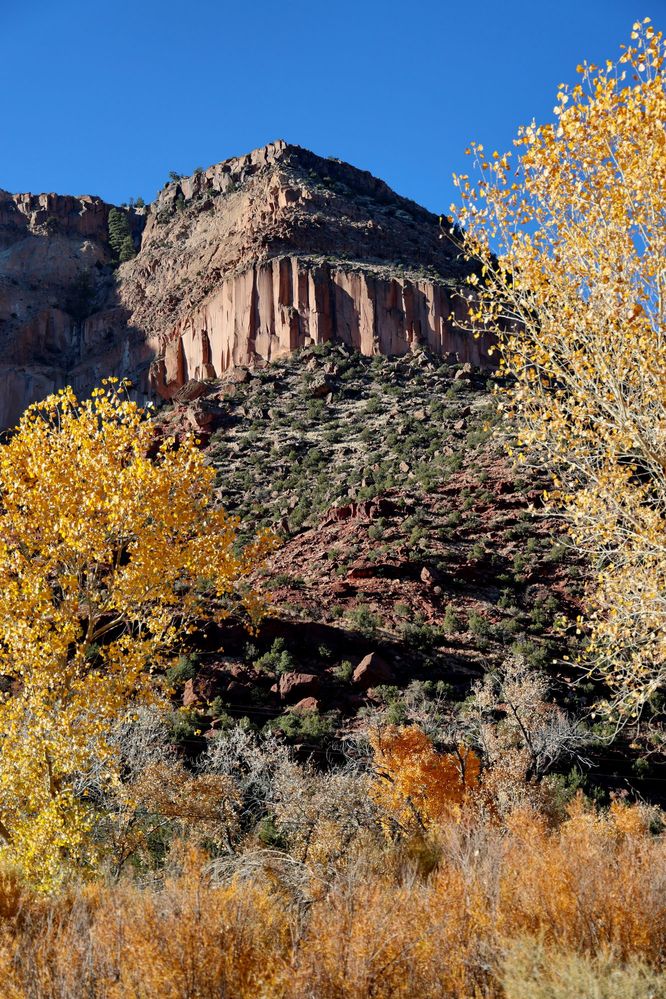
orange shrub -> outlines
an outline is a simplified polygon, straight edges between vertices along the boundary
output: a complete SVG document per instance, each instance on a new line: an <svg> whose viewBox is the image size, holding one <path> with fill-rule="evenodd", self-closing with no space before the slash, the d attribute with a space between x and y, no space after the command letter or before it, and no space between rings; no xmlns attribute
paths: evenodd
<svg viewBox="0 0 666 999"><path fill-rule="evenodd" d="M475 753L463 746L458 747L457 753L438 754L427 735L417 726L397 727L391 726L371 733L371 743L374 753L377 779L372 790L372 797L387 817L389 826L393 823L402 830L417 829L425 831L435 823L447 819L450 815L459 811L468 792L478 784L480 762Z"/></svg>
<svg viewBox="0 0 666 999"><path fill-rule="evenodd" d="M294 903L267 867L264 874L214 885L208 876L203 851L186 847L177 858L180 872L153 886L90 884L78 893L46 898L25 892L19 899L9 878L0 924L0 967L3 995L11 999L127 999L213 999L226 994L238 999L412 999L504 999L504 959L529 951L530 939L587 978L623 966L638 968L643 979L662 984L666 961L666 836L652 834L644 807L616 805L606 812L587 810L578 801L560 827L552 828L532 809L515 810L504 826L462 811L431 825L439 844L439 864L430 876L422 876L400 846L366 847L313 893ZM594 964L596 954L605 955L603 969ZM510 977L515 995L515 960Z"/></svg>

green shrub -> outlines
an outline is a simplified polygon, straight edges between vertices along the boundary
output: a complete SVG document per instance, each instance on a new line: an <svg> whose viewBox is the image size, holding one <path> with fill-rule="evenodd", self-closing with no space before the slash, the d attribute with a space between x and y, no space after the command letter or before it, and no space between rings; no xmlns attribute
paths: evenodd
<svg viewBox="0 0 666 999"><path fill-rule="evenodd" d="M462 620L458 615L452 605L448 604L443 615L441 627L446 634L454 634L462 631L464 626Z"/></svg>
<svg viewBox="0 0 666 999"><path fill-rule="evenodd" d="M386 719L389 724L399 726L407 725L408 719L408 713L406 704L400 700L396 700L389 705L386 711Z"/></svg>
<svg viewBox="0 0 666 999"><path fill-rule="evenodd" d="M374 638L381 624L381 620L378 615L370 610L370 608L364 605L360 605L346 613L348 617L358 631L366 637L370 638Z"/></svg>
<svg viewBox="0 0 666 999"><path fill-rule="evenodd" d="M351 680L354 670L353 664L348 660L342 660L339 665L335 667L334 672L335 677L342 682L348 682Z"/></svg>
<svg viewBox="0 0 666 999"><path fill-rule="evenodd" d="M272 730L280 731L290 739L304 739L314 742L320 742L334 734L339 719L336 712L332 712L322 715L315 711L295 711L283 715L268 724Z"/></svg>
<svg viewBox="0 0 666 999"><path fill-rule="evenodd" d="M402 632L405 643L415 650L425 653L430 653L441 644L443 636L441 628L429 624L417 622L408 623L403 626Z"/></svg>
<svg viewBox="0 0 666 999"><path fill-rule="evenodd" d="M492 625L484 616L474 611L471 611L468 617L468 630L474 635L478 637L488 637L492 632Z"/></svg>
<svg viewBox="0 0 666 999"><path fill-rule="evenodd" d="M547 647L529 639L519 639L511 645L511 650L514 656L522 658L531 666L537 669L542 669L548 665L549 661L549 656Z"/></svg>
<svg viewBox="0 0 666 999"><path fill-rule="evenodd" d="M200 712L191 708L172 712L167 719L167 728L172 739L176 744L186 746L196 743L204 743L203 732L207 726L207 718Z"/></svg>
<svg viewBox="0 0 666 999"><path fill-rule="evenodd" d="M281 638L276 638L273 643L270 650L257 659L253 664L255 668L261 672L271 675L279 675L296 669L297 664L291 654L286 650L285 641Z"/></svg>
<svg viewBox="0 0 666 999"><path fill-rule="evenodd" d="M183 684L188 680L193 678L196 674L198 662L198 658L192 654L182 654L173 665L167 668L166 673L167 679L171 686L175 687Z"/></svg>
<svg viewBox="0 0 666 999"><path fill-rule="evenodd" d="M264 816L257 825L256 833L259 840L266 846L275 849L285 849L287 845L287 841L276 825L275 820L272 816Z"/></svg>

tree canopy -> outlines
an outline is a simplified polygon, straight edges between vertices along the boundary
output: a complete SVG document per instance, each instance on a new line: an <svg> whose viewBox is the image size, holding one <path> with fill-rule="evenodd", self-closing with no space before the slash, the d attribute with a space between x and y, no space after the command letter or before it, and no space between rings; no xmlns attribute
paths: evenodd
<svg viewBox="0 0 666 999"><path fill-rule="evenodd" d="M237 521L213 504L213 474L192 436L177 444L167 439L150 458L155 445L153 424L113 379L80 404L69 388L28 409L10 442L0 449L0 671L3 692L0 704L0 832L16 863L32 878L46 886L62 875L70 860L83 868L97 864L94 809L87 798L87 774L96 768L98 784L118 779L109 735L114 722L136 702L153 696L150 678L199 619L228 615L231 601L242 603L252 619L260 612L259 597L243 580L274 542L265 534L241 549L237 544Z"/></svg>
<svg viewBox="0 0 666 999"><path fill-rule="evenodd" d="M127 213L114 207L110 209L108 220L108 226L109 242L115 258L121 263L133 258L136 254Z"/></svg>
<svg viewBox="0 0 666 999"><path fill-rule="evenodd" d="M559 87L554 123L523 127L517 139L518 158L472 146L479 174L456 178L463 200L457 218L464 230L464 250L481 265L471 279L474 320L496 334L509 387L501 404L513 421L522 451L550 464L556 477L548 500L565 513L574 543L590 564L596 580L587 605L588 644L584 661L609 683L612 706L628 717L639 713L666 681L666 382L666 163L664 41L647 20L634 25L630 44L615 63L579 65L580 83Z"/></svg>

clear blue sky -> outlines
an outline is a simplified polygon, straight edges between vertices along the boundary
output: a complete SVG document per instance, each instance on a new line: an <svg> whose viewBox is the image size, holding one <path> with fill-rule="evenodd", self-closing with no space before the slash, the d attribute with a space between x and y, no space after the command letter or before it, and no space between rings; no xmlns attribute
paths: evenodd
<svg viewBox="0 0 666 999"><path fill-rule="evenodd" d="M635 20L651 16L657 28L666 28L666 0L340 0L158 0L0 0L0 187L13 191L91 193L117 203L139 194L150 201L172 169L185 174L279 138L345 159L382 177L399 192L435 210L447 210L453 195L451 173L466 168L465 147L474 137L488 148L508 149L519 124L550 117L558 82L574 80L576 63L616 57Z"/></svg>

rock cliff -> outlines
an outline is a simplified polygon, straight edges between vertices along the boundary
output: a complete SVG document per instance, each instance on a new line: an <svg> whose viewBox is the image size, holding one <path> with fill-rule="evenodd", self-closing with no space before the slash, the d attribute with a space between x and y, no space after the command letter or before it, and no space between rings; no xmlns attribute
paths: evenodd
<svg viewBox="0 0 666 999"><path fill-rule="evenodd" d="M121 306L112 269L108 238L108 215L112 206L95 197L17 194L0 191L0 427L12 426L28 404L69 383L85 392L105 375L121 369L140 377L143 364L145 384L152 353L143 336L129 326L129 313ZM138 212L128 212L130 227L138 246L145 219Z"/></svg>
<svg viewBox="0 0 666 999"><path fill-rule="evenodd" d="M108 242L108 205L98 198L0 194L0 426L12 425L28 403L69 382L83 393L109 373L132 378L139 394L174 395L189 378L214 378L236 364L259 365L307 344L339 339L366 354L404 354L419 344L479 365L488 364L487 342L463 331L464 303L459 295L466 269L432 213L397 195L371 174L280 141L166 185L148 210L125 209L138 253L135 259L113 270Z"/></svg>

